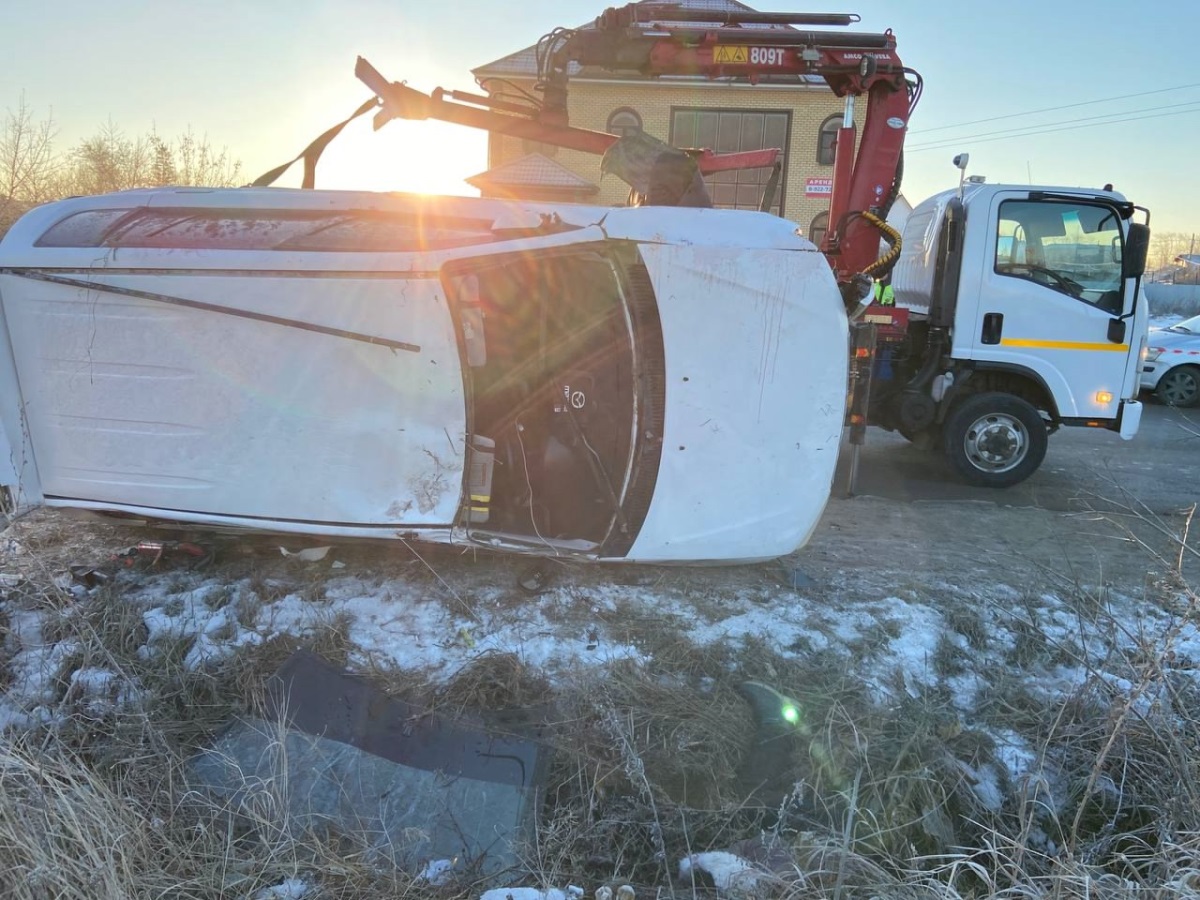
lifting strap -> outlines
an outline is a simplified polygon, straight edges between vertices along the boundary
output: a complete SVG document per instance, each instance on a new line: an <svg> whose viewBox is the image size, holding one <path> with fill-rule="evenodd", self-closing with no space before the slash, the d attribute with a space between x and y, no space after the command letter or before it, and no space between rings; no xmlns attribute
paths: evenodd
<svg viewBox="0 0 1200 900"><path fill-rule="evenodd" d="M251 183L250 187L266 187L272 184L298 160L304 159L304 171L302 189L313 189L315 185L315 170L317 162L325 148L342 130L350 122L369 111L378 107L379 101L377 97L373 97L361 105L356 111L343 121L330 128L318 137L299 155L288 162L265 173Z"/></svg>

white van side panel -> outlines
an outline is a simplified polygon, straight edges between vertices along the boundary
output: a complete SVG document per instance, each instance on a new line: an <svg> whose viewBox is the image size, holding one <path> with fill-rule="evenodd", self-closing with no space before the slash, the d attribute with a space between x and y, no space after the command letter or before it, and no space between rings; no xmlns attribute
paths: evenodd
<svg viewBox="0 0 1200 900"><path fill-rule="evenodd" d="M817 252L644 245L641 250L658 298L664 341L667 399L661 462L653 503L629 557L643 561L764 559L792 552L808 539L829 499L842 433L847 387L848 332L846 316L825 258Z"/></svg>
<svg viewBox="0 0 1200 900"><path fill-rule="evenodd" d="M3 302L0 302L0 487L7 489L15 513L23 512L41 505L42 493L25 419L20 385ZM0 298L3 298L3 286L0 284Z"/></svg>
<svg viewBox="0 0 1200 900"><path fill-rule="evenodd" d="M50 272L55 277L88 279L95 288L75 287L8 273L0 278L31 443L38 449L42 491L46 497L252 519L316 521L360 525L445 525L455 520L462 493L465 428L465 402L454 327L438 280L359 276L345 273L199 273L193 269L182 272ZM313 330L110 292L104 287L116 287L282 317L295 322L411 343L420 349L412 352Z"/></svg>

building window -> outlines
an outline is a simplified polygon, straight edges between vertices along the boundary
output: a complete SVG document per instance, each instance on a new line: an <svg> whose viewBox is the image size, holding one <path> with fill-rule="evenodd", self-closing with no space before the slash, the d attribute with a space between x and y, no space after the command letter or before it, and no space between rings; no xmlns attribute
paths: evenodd
<svg viewBox="0 0 1200 900"><path fill-rule="evenodd" d="M835 153L837 133L841 126L842 115L834 115L827 118L821 125L818 136L817 159L818 164L825 165L832 165L835 160Z"/></svg>
<svg viewBox="0 0 1200 900"><path fill-rule="evenodd" d="M819 248L824 240L828 229L829 215L827 211L820 213L812 219L809 228L809 239Z"/></svg>
<svg viewBox="0 0 1200 900"><path fill-rule="evenodd" d="M641 132L643 127L641 118L636 111L628 107L622 107L613 111L607 120L606 131L620 137L626 137Z"/></svg>
<svg viewBox="0 0 1200 900"><path fill-rule="evenodd" d="M782 169L779 185L769 211L782 217L786 199L784 189L787 178L787 162L786 151L790 130L790 113L776 111L673 108L672 112L670 141L675 147L709 149L717 153L729 153L774 148L782 150L780 158ZM715 173L704 178L715 206L719 208L757 210L762 202L764 190L772 172L770 167L757 168Z"/></svg>

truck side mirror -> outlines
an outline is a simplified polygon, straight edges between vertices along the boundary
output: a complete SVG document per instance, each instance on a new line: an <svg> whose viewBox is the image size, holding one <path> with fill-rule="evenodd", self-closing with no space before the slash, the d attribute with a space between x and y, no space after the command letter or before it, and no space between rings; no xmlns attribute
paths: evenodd
<svg viewBox="0 0 1200 900"><path fill-rule="evenodd" d="M1124 319L1114 318L1109 320L1107 331L1107 338L1109 342L1116 344L1124 344L1126 339L1127 331L1127 323Z"/></svg>
<svg viewBox="0 0 1200 900"><path fill-rule="evenodd" d="M1140 277L1144 274L1148 255L1150 231L1147 225L1131 222L1128 227L1128 233L1126 239L1126 253L1123 266L1123 278Z"/></svg>

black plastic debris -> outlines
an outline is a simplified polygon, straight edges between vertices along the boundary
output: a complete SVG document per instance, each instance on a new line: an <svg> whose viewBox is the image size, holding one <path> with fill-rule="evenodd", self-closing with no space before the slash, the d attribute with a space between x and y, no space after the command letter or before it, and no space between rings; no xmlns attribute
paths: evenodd
<svg viewBox="0 0 1200 900"><path fill-rule="evenodd" d="M737 785L745 798L746 807L759 807L769 810L781 809L781 801L792 791L796 778L794 761L807 743L812 750L811 742L803 740L811 735L810 726L805 722L801 703L769 685L754 681L746 681L737 686L737 690L750 706L755 725L751 742L738 774Z"/></svg>
<svg viewBox="0 0 1200 900"><path fill-rule="evenodd" d="M86 565L71 565L69 571L74 582L86 588L94 588L112 581L112 574L98 567Z"/></svg>
<svg viewBox="0 0 1200 900"><path fill-rule="evenodd" d="M525 568L518 577L517 584L526 592L534 595L542 593L550 587L551 576L544 563L540 561Z"/></svg>
<svg viewBox="0 0 1200 900"><path fill-rule="evenodd" d="M455 860L454 871L489 876L516 865L521 844L533 837L537 802L547 766L547 750L536 742L536 734L489 730L481 721L449 720L398 700L306 651L298 651L272 677L265 718L238 722L225 730L208 749L193 759L191 769L198 782L253 820L256 810L273 810L272 827L336 832L400 867L418 872L433 860Z"/></svg>

